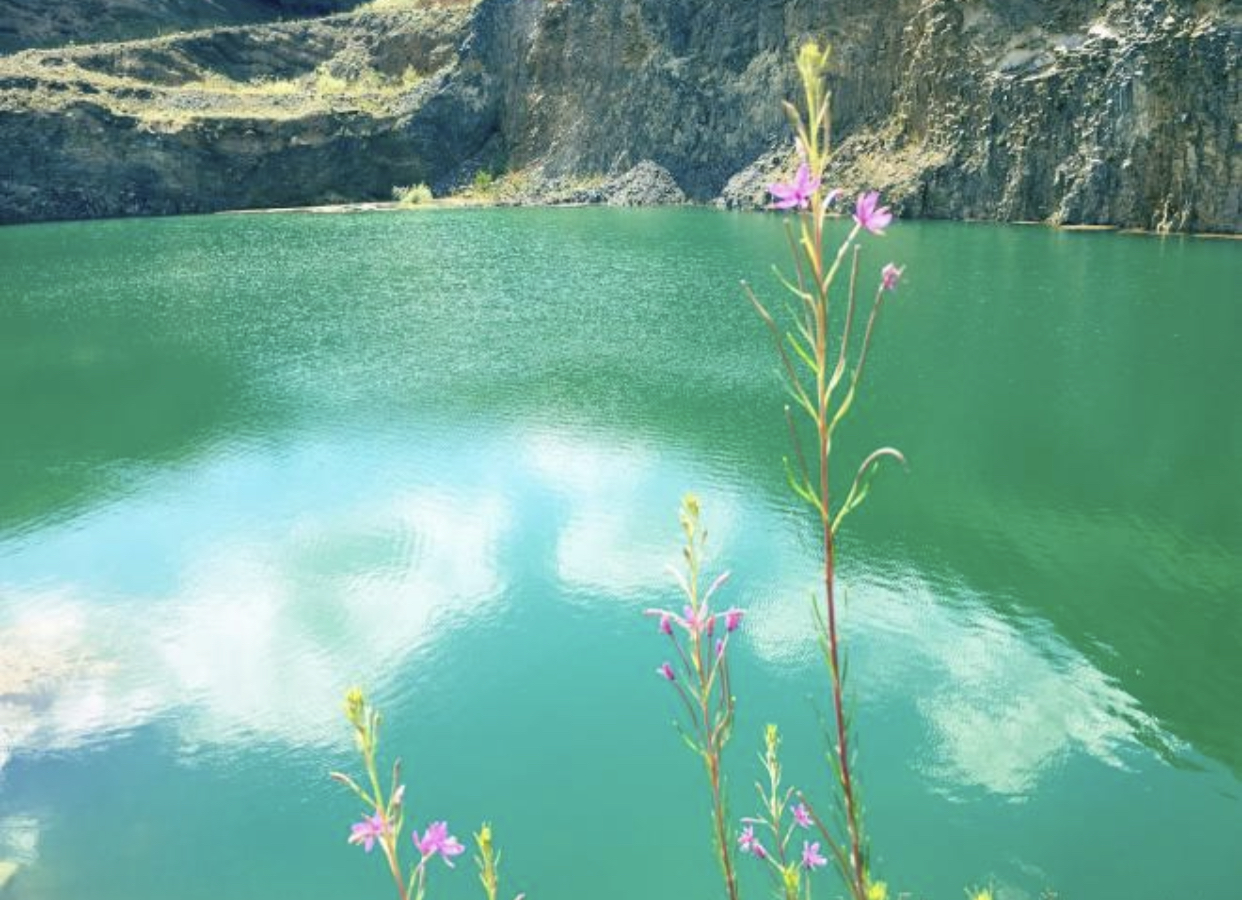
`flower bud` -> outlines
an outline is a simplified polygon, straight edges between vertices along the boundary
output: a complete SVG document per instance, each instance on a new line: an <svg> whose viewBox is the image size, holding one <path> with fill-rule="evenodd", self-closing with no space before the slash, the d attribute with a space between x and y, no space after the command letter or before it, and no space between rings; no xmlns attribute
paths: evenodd
<svg viewBox="0 0 1242 900"><path fill-rule="evenodd" d="M347 691L344 703L344 710L348 721L361 731L366 728L366 703L364 695L360 688L354 687Z"/></svg>

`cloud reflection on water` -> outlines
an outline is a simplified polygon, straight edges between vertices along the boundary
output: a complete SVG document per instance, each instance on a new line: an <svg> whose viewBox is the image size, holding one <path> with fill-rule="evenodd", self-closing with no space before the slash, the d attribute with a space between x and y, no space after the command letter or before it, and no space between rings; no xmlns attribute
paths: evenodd
<svg viewBox="0 0 1242 900"><path fill-rule="evenodd" d="M856 677L867 686L866 705L878 707L901 702L914 693L930 749L920 756L923 773L938 791L955 798L974 788L1018 800L1034 792L1040 780L1073 754L1082 754L1114 768L1125 768L1125 749L1139 749L1138 733L1159 731L1135 700L1073 649L1036 621L1019 626L1001 617L960 580L934 583L916 571L883 572L856 557L845 571L843 626L853 641ZM650 453L543 438L529 445L529 455L548 484L572 500L572 514L557 541L557 572L565 585L591 594L603 591L637 600L673 595L665 567L676 559L672 519L677 487L704 481L701 472L673 470ZM727 567L733 560L750 569L752 592L746 635L753 650L775 670L800 675L818 658L807 601L816 584L812 560L797 555L791 530L764 506L744 506L736 493L718 489L704 506L717 557Z"/></svg>
<svg viewBox="0 0 1242 900"><path fill-rule="evenodd" d="M431 454L441 465L411 478L398 453L348 491L316 492L319 481L350 477L358 455L350 441L321 443L287 489L310 498L274 526L262 516L227 526L212 542L190 542L174 566L177 589L165 598L119 597L82 575L50 589L0 583L1 656L46 661L0 693L0 767L12 753L73 749L170 713L185 748L260 740L326 746L341 740L336 704L342 687L364 675L383 677L429 646L450 623L496 612L507 585L499 560L516 527L511 498L521 486L555 498L565 511L556 524L553 565L566 596L606 596L635 602L671 596L666 566L677 558L672 510L685 487L708 483L706 510L717 560L747 569L747 583L756 587L746 631L748 645L775 671L801 671L815 653L805 601L815 575L778 513L714 482L691 463L642 447L544 431L520 436L497 485L477 480L482 463L443 453ZM858 567L845 573L851 590L844 623L854 636L856 674L868 684L867 706L906 702L913 691L929 748L919 763L935 788L951 796L977 788L1016 799L1028 795L1057 764L1078 753L1119 768L1140 727L1153 728L1134 701L1075 651L1036 624L1020 626L1000 617L964 585ZM188 509L214 508L207 497L228 475L191 472L173 500ZM99 515L84 526L100 541L142 541L142 535L109 530L118 520ZM57 536L40 548L42 557L55 560ZM485 458L495 447L472 450Z"/></svg>
<svg viewBox="0 0 1242 900"><path fill-rule="evenodd" d="M841 578L850 587L842 628L852 636L854 684L865 685L864 706L878 709L912 700L923 722L924 749L914 758L932 789L957 800L978 789L1017 800L1033 794L1040 781L1075 754L1088 757L1113 768L1126 769L1126 750L1140 750L1139 734L1159 731L1133 698L1038 622L1016 624L1000 617L963 583L931 582L918 573L886 574L855 561ZM805 603L768 602L751 620L751 634L757 651L781 666L817 655ZM784 593L805 598L809 580Z"/></svg>
<svg viewBox="0 0 1242 900"><path fill-rule="evenodd" d="M706 480L691 464L670 456L661 457L654 449L635 442L607 445L577 436L542 433L531 435L524 443L523 459L543 488L568 503L568 516L556 535L555 566L559 581L576 592L604 593L641 605L651 602L653 594L667 593L672 583L666 569L678 559L676 512L681 496ZM735 491L709 484L702 498L710 509L708 561L722 560L722 548L729 546L735 530L739 502Z"/></svg>
<svg viewBox="0 0 1242 900"><path fill-rule="evenodd" d="M170 597L118 597L83 577L50 590L0 583L0 753L0 768L15 753L71 750L171 713L185 747L271 739L298 746L340 743L339 698L344 686L364 678L372 689L451 625L489 612L504 596L495 553L511 518L503 496L463 484L448 493L431 485L303 511L287 530L271 529L260 521L222 541L191 549L178 564L179 590ZM101 542L119 540L106 519L95 520ZM55 537L44 550L56 557Z"/></svg>

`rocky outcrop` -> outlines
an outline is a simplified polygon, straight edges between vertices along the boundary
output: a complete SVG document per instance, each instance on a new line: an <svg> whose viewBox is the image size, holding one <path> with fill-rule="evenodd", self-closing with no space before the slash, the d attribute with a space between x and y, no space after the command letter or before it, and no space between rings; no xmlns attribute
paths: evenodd
<svg viewBox="0 0 1242 900"><path fill-rule="evenodd" d="M985 5L934 0L923 4L905 30L909 61L890 120L851 136L843 143L839 170L844 180L887 188L910 215L944 218L989 218L1117 225L1150 229L1239 231L1242 160L1238 124L1242 117L1238 63L1242 32L1219 8L1154 2L1082 4L1079 13L1051 20L1014 20Z"/></svg>
<svg viewBox="0 0 1242 900"><path fill-rule="evenodd" d="M0 137L6 150L0 161L0 221L175 213L389 198L393 186L428 181L457 164L462 151L481 145L496 128L496 103L458 68L458 50L469 34L470 17L464 7L384 14L367 14L255 28L220 29L176 38L92 48L31 52L0 59Z"/></svg>
<svg viewBox="0 0 1242 900"><path fill-rule="evenodd" d="M578 177L572 176L549 177L544 171L527 171L520 178L504 180L488 198L497 205L508 206L535 205L547 206L570 205L605 205L623 207L667 206L687 203L688 198L668 171L650 160L644 160L630 169L609 177L597 176Z"/></svg>
<svg viewBox="0 0 1242 900"><path fill-rule="evenodd" d="M604 203L615 206L649 206L678 204L686 202L686 196L669 172L650 160L644 160L628 171L618 176L605 185L601 191Z"/></svg>
<svg viewBox="0 0 1242 900"><path fill-rule="evenodd" d="M404 13L361 12L308 22L229 29L102 48L33 52L0 58L0 221L382 199L396 186L425 181L441 192L471 183L478 173L523 173L527 198L603 202L627 192L601 190L636 170L634 199L716 201L734 207L761 204L765 185L791 167L789 130L776 100L794 94L791 47L811 36L833 43L833 122L839 150L830 175L843 188L878 187L904 215L1081 223L1235 233L1242 229L1239 65L1242 15L1229 0L481 0L475 4L428 0Z"/></svg>
<svg viewBox="0 0 1242 900"><path fill-rule="evenodd" d="M834 128L840 149L831 180L850 190L876 186L908 216L1048 221L1204 231L1239 231L1242 181L1239 11L1228 3L1070 0L852 0L671 2L570 0L550 6L537 22L528 59L529 100L512 139L518 161L540 159L550 172L610 171L647 157L666 167L693 198L744 207L763 202L765 185L792 168L789 133L774 99L794 94L789 47L812 35L833 43Z"/></svg>

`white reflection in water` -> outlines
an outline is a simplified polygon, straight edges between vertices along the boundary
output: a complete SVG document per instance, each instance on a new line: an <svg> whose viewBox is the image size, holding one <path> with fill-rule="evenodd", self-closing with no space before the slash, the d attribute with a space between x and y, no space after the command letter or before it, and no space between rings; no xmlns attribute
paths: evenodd
<svg viewBox="0 0 1242 900"><path fill-rule="evenodd" d="M98 634L86 604L66 592L40 592L18 599L11 592L0 591L5 612L0 628L0 770L16 751L29 748L59 749L75 746L88 736L131 725L151 714L150 698L121 689L116 680L117 664L97 654Z"/></svg>
<svg viewBox="0 0 1242 900"><path fill-rule="evenodd" d="M534 435L525 442L525 458L539 482L569 503L569 518L557 532L555 565L559 581L568 587L595 593L604 592L635 603L650 602L653 594L667 593L674 600L675 588L667 568L679 559L676 511L683 494L706 482L701 472L635 444L607 446L582 438L545 433ZM701 498L710 510L708 561L728 544L737 520L738 503L735 493L710 485Z"/></svg>
<svg viewBox="0 0 1242 900"><path fill-rule="evenodd" d="M523 449L508 455L503 484L475 487L469 461L436 473L440 482L409 487L390 497L384 477L366 481L291 516L286 528L237 527L180 561L175 593L165 599L116 601L81 575L50 593L0 583L0 767L13 752L72 748L170 710L187 746L267 738L302 745L338 742L337 701L344 685L393 670L456 619L494 612L505 587L497 561L499 544L514 529L511 484L533 484L565 505L555 533L555 568L568 596L584 592L646 602L675 594L665 568L678 557L675 509L684 489L706 483L705 509L718 564L746 566L746 595L728 600L750 608L745 637L757 655L779 670L798 672L815 653L806 599L815 582L811 560L799 556L790 526L767 507L713 484L698 467L638 446L605 445L597 438L544 432L495 438ZM1051 635L1004 621L961 584L938 589L916 572L890 577L864 570L845 574L849 589L844 624L853 639L855 677L868 684L867 704L909 704L912 684L930 750L920 756L927 776L949 795L969 786L1013 797L1027 796L1056 762L1076 752L1118 767L1138 728L1153 728L1133 701L1076 652ZM348 469L348 444L314 457ZM212 491L212 476L193 481Z"/></svg>
<svg viewBox="0 0 1242 900"><path fill-rule="evenodd" d="M853 639L855 684L866 685L866 704L880 707L912 696L926 726L927 752L920 754L920 765L936 789L953 798L972 787L1019 800L1033 793L1040 779L1073 754L1083 754L1114 768L1125 768L1124 750L1139 748L1139 730L1155 734L1157 727L1136 702L1075 650L1037 626L1022 629L1001 618L962 584L949 586L950 596L939 596L932 584L909 571L892 580L866 570L843 575L849 587L842 628ZM775 602L765 604L747 624L757 652L783 666L817 653L805 603Z"/></svg>
<svg viewBox="0 0 1242 900"><path fill-rule="evenodd" d="M37 861L41 830L40 823L34 817L22 815L0 817L0 870L6 863L10 866L29 866Z"/></svg>
<svg viewBox="0 0 1242 900"><path fill-rule="evenodd" d="M193 742L216 742L250 734L304 744L337 742L340 732L337 710L344 685L390 673L458 617L480 615L501 597L494 557L499 537L509 518L499 497L472 496L464 489L461 494L411 493L387 503L351 510L338 518L316 515L299 522L288 541L259 549L238 546L218 560L204 560L191 580L195 585L180 614L157 640L167 667L192 702L182 722L183 732ZM228 665L221 665L221 652L228 652Z"/></svg>
<svg viewBox="0 0 1242 900"><path fill-rule="evenodd" d="M1037 628L1020 629L1001 618L962 584L949 585L950 596L937 597L936 588L914 572L889 580L866 570L843 578L843 627L855 640L856 677L867 686L869 705L904 702L915 684L916 706L925 723L928 751L920 755L925 774L939 790L953 797L971 787L1018 799L1033 793L1040 778L1073 753L1084 754L1112 767L1124 768L1123 747L1138 748L1137 731L1157 728L1130 697L1069 646ZM676 533L672 525L678 487L704 481L692 468L676 473L650 453L543 436L528 443L527 455L543 481L570 501L571 513L556 543L558 576L566 586L638 599L675 593L665 569L676 559ZM799 672L818 655L807 601L816 585L813 561L797 555L791 533L767 508L743 505L734 493L714 493L704 508L719 562L744 561L760 570L749 582L751 596L733 601L751 607L745 634L756 654L781 671Z"/></svg>
<svg viewBox="0 0 1242 900"><path fill-rule="evenodd" d="M943 672L941 689L918 703L937 738L935 760L928 773L950 784L973 785L1017 798L1032 794L1042 774L1073 753L1086 754L1112 767L1124 768L1121 748L1139 746L1133 724L1141 715L1136 702L1109 681L1086 660L1068 651L1059 662L1040 654L1023 634L993 620L980 627L956 627L944 636L951 642L941 647L938 661Z"/></svg>
<svg viewBox="0 0 1242 900"><path fill-rule="evenodd" d="M66 584L51 593L0 584L0 768L14 753L68 750L137 726L170 709L187 746L242 740L275 740L297 745L340 743L339 697L348 684L383 677L456 620L486 612L503 596L494 556L510 517L503 497L465 488L449 493L430 488L305 514L285 532L257 528L188 557L180 574L181 592L168 598L115 601L89 583Z"/></svg>

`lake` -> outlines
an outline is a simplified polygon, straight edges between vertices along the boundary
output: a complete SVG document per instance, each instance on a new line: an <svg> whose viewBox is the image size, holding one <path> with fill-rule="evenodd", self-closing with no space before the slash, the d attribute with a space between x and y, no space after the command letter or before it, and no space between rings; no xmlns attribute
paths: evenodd
<svg viewBox="0 0 1242 900"><path fill-rule="evenodd" d="M404 757L413 824L444 818L464 842L484 819L494 824L507 891L545 900L718 897L703 770L672 729L676 698L654 673L668 649L642 609L675 603L679 497L701 496L714 571L734 572L721 600L750 612L734 650L738 721L728 761L734 816L752 815L764 723L781 725L787 778L828 804L821 719L830 707L808 620L815 533L785 489L783 395L767 334L737 287L743 277L774 301L785 244L778 217L697 210L578 209L234 216L0 228L0 858L20 865L5 900L262 900L390 896L382 862L345 843L359 806L326 772L357 769L339 700L360 683L385 714L384 751ZM862 782L877 874L916 898L960 898L965 887L995 885L1002 899L1235 897L1242 878L1242 407L1238 392L1242 244L1009 226L902 222L864 246L865 268L904 262L907 276L885 310L861 400L835 446L841 470L883 443L903 449L910 470L888 469L843 533L840 566ZM454 872L436 866L432 897L480 896L467 856ZM767 890L757 862L742 860L749 897Z"/></svg>

